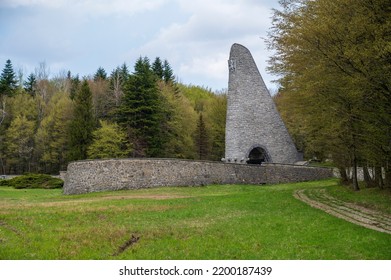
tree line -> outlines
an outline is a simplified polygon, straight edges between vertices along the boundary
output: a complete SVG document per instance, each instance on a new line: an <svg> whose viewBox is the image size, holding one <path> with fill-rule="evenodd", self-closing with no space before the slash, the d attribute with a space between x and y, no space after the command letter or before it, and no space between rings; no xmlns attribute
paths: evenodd
<svg viewBox="0 0 391 280"><path fill-rule="evenodd" d="M281 9L274 10L273 25L268 39L269 47L275 50L275 55L271 58L269 70L280 76L281 89L275 99L283 118L295 140L297 146L304 151L307 158L316 157L320 159L331 158L338 167L344 181L352 185L355 190L359 189L357 178L357 167L362 165L367 186L384 187L391 188L391 10L389 0L280 0ZM350 180L347 172L351 167L353 176Z"/></svg>
<svg viewBox="0 0 391 280"><path fill-rule="evenodd" d="M0 166L2 174L17 174L28 172L57 173L65 168L70 161L90 159L137 157L153 157L219 160L224 156L226 96L223 92L215 93L206 88L176 82L173 70L167 60L161 60L158 56L152 63L148 57L141 57L136 60L132 73L126 64L117 67L109 74L100 66L94 75L81 78L68 71L49 79L47 66L43 63L24 80L16 75L11 61L7 60L0 78Z"/></svg>

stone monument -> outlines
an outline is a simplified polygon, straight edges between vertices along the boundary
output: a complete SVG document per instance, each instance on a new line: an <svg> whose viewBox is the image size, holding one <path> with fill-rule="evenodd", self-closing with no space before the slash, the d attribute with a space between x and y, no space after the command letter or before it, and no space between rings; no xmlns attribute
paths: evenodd
<svg viewBox="0 0 391 280"><path fill-rule="evenodd" d="M300 156L277 110L273 100L261 76L253 58L249 50L243 46L235 43L231 48L228 64L229 68L228 98L227 105L225 156L223 160L228 163L242 163L259 164L264 162L292 164L300 160Z"/></svg>

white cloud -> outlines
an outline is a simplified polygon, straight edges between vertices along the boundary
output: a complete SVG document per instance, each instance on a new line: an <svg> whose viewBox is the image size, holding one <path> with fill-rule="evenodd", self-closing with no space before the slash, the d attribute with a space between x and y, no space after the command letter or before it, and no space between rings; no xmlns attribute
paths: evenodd
<svg viewBox="0 0 391 280"><path fill-rule="evenodd" d="M264 71L268 54L263 40L270 25L271 7L277 5L277 0L149 0L0 0L0 9L4 16L0 23L4 28L0 32L3 39L0 43L0 57L18 59L22 63L34 64L44 60L55 69L62 66L82 75L92 74L99 66L105 67L107 72L126 61L129 66L141 55L153 59L157 56L168 60L182 82L203 85L217 89L227 87L228 74L227 63L230 48L233 43L243 44L252 52L260 71L267 83L269 79Z"/></svg>
<svg viewBox="0 0 391 280"><path fill-rule="evenodd" d="M194 75L198 76L201 74L202 76L207 75L209 79L221 80L227 78L226 61L227 53L218 53L220 54L209 56L211 55L203 56L198 56L190 59L185 63L181 64L178 70L182 74L187 76Z"/></svg>
<svg viewBox="0 0 391 280"><path fill-rule="evenodd" d="M130 15L138 13L158 9L168 0L5 0L0 3L0 6L13 8L26 7L34 7L50 9L57 9L70 10L79 14L87 15L96 17L112 15Z"/></svg>
<svg viewBox="0 0 391 280"><path fill-rule="evenodd" d="M13 8L26 7L34 7L34 6L38 7L57 8L65 5L66 4L66 0L53 0L55 1L47 0L3 0L0 4L0 6Z"/></svg>
<svg viewBox="0 0 391 280"><path fill-rule="evenodd" d="M181 9L190 15L187 21L180 23L176 22L167 27L162 28L156 38L130 52L129 57L138 54L146 55L155 54L167 58L173 65L180 79L186 83L194 83L192 79L196 79L211 83L214 89L220 89L227 86L228 78L227 62L230 48L233 43L239 43L248 47L253 54L263 76L266 76L265 69L265 61L268 57L264 41L260 37L265 36L269 25L271 13L270 8L263 5L261 1L244 0L240 1L226 1L222 0L212 1L208 0L192 1L178 0Z"/></svg>

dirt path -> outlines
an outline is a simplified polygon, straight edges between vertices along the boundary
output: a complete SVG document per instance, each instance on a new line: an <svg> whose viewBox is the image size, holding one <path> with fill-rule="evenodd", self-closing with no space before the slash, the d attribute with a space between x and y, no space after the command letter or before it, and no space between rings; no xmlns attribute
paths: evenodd
<svg viewBox="0 0 391 280"><path fill-rule="evenodd" d="M345 220L374 230L391 234L391 216L383 213L350 203L339 200L327 194L325 189L315 189L313 190L298 190L294 192L294 197L306 203L315 208L320 209L332 215Z"/></svg>

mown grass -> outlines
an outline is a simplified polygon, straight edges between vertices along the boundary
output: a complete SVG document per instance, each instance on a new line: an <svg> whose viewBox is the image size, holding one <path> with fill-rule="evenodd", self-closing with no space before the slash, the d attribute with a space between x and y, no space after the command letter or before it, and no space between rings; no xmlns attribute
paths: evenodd
<svg viewBox="0 0 391 280"><path fill-rule="evenodd" d="M292 193L297 189L325 188L332 193L347 191L338 185L336 180L292 184L259 186L235 185L217 185L193 188L179 187L97 193L69 196L62 195L60 190L42 190L38 189L18 190L5 187L0 187L0 259L391 259L391 235L370 230L334 217L294 199ZM132 235L140 238L123 251L119 250L132 239ZM358 194L347 192L342 195L353 199ZM372 197L367 204L374 203Z"/></svg>

